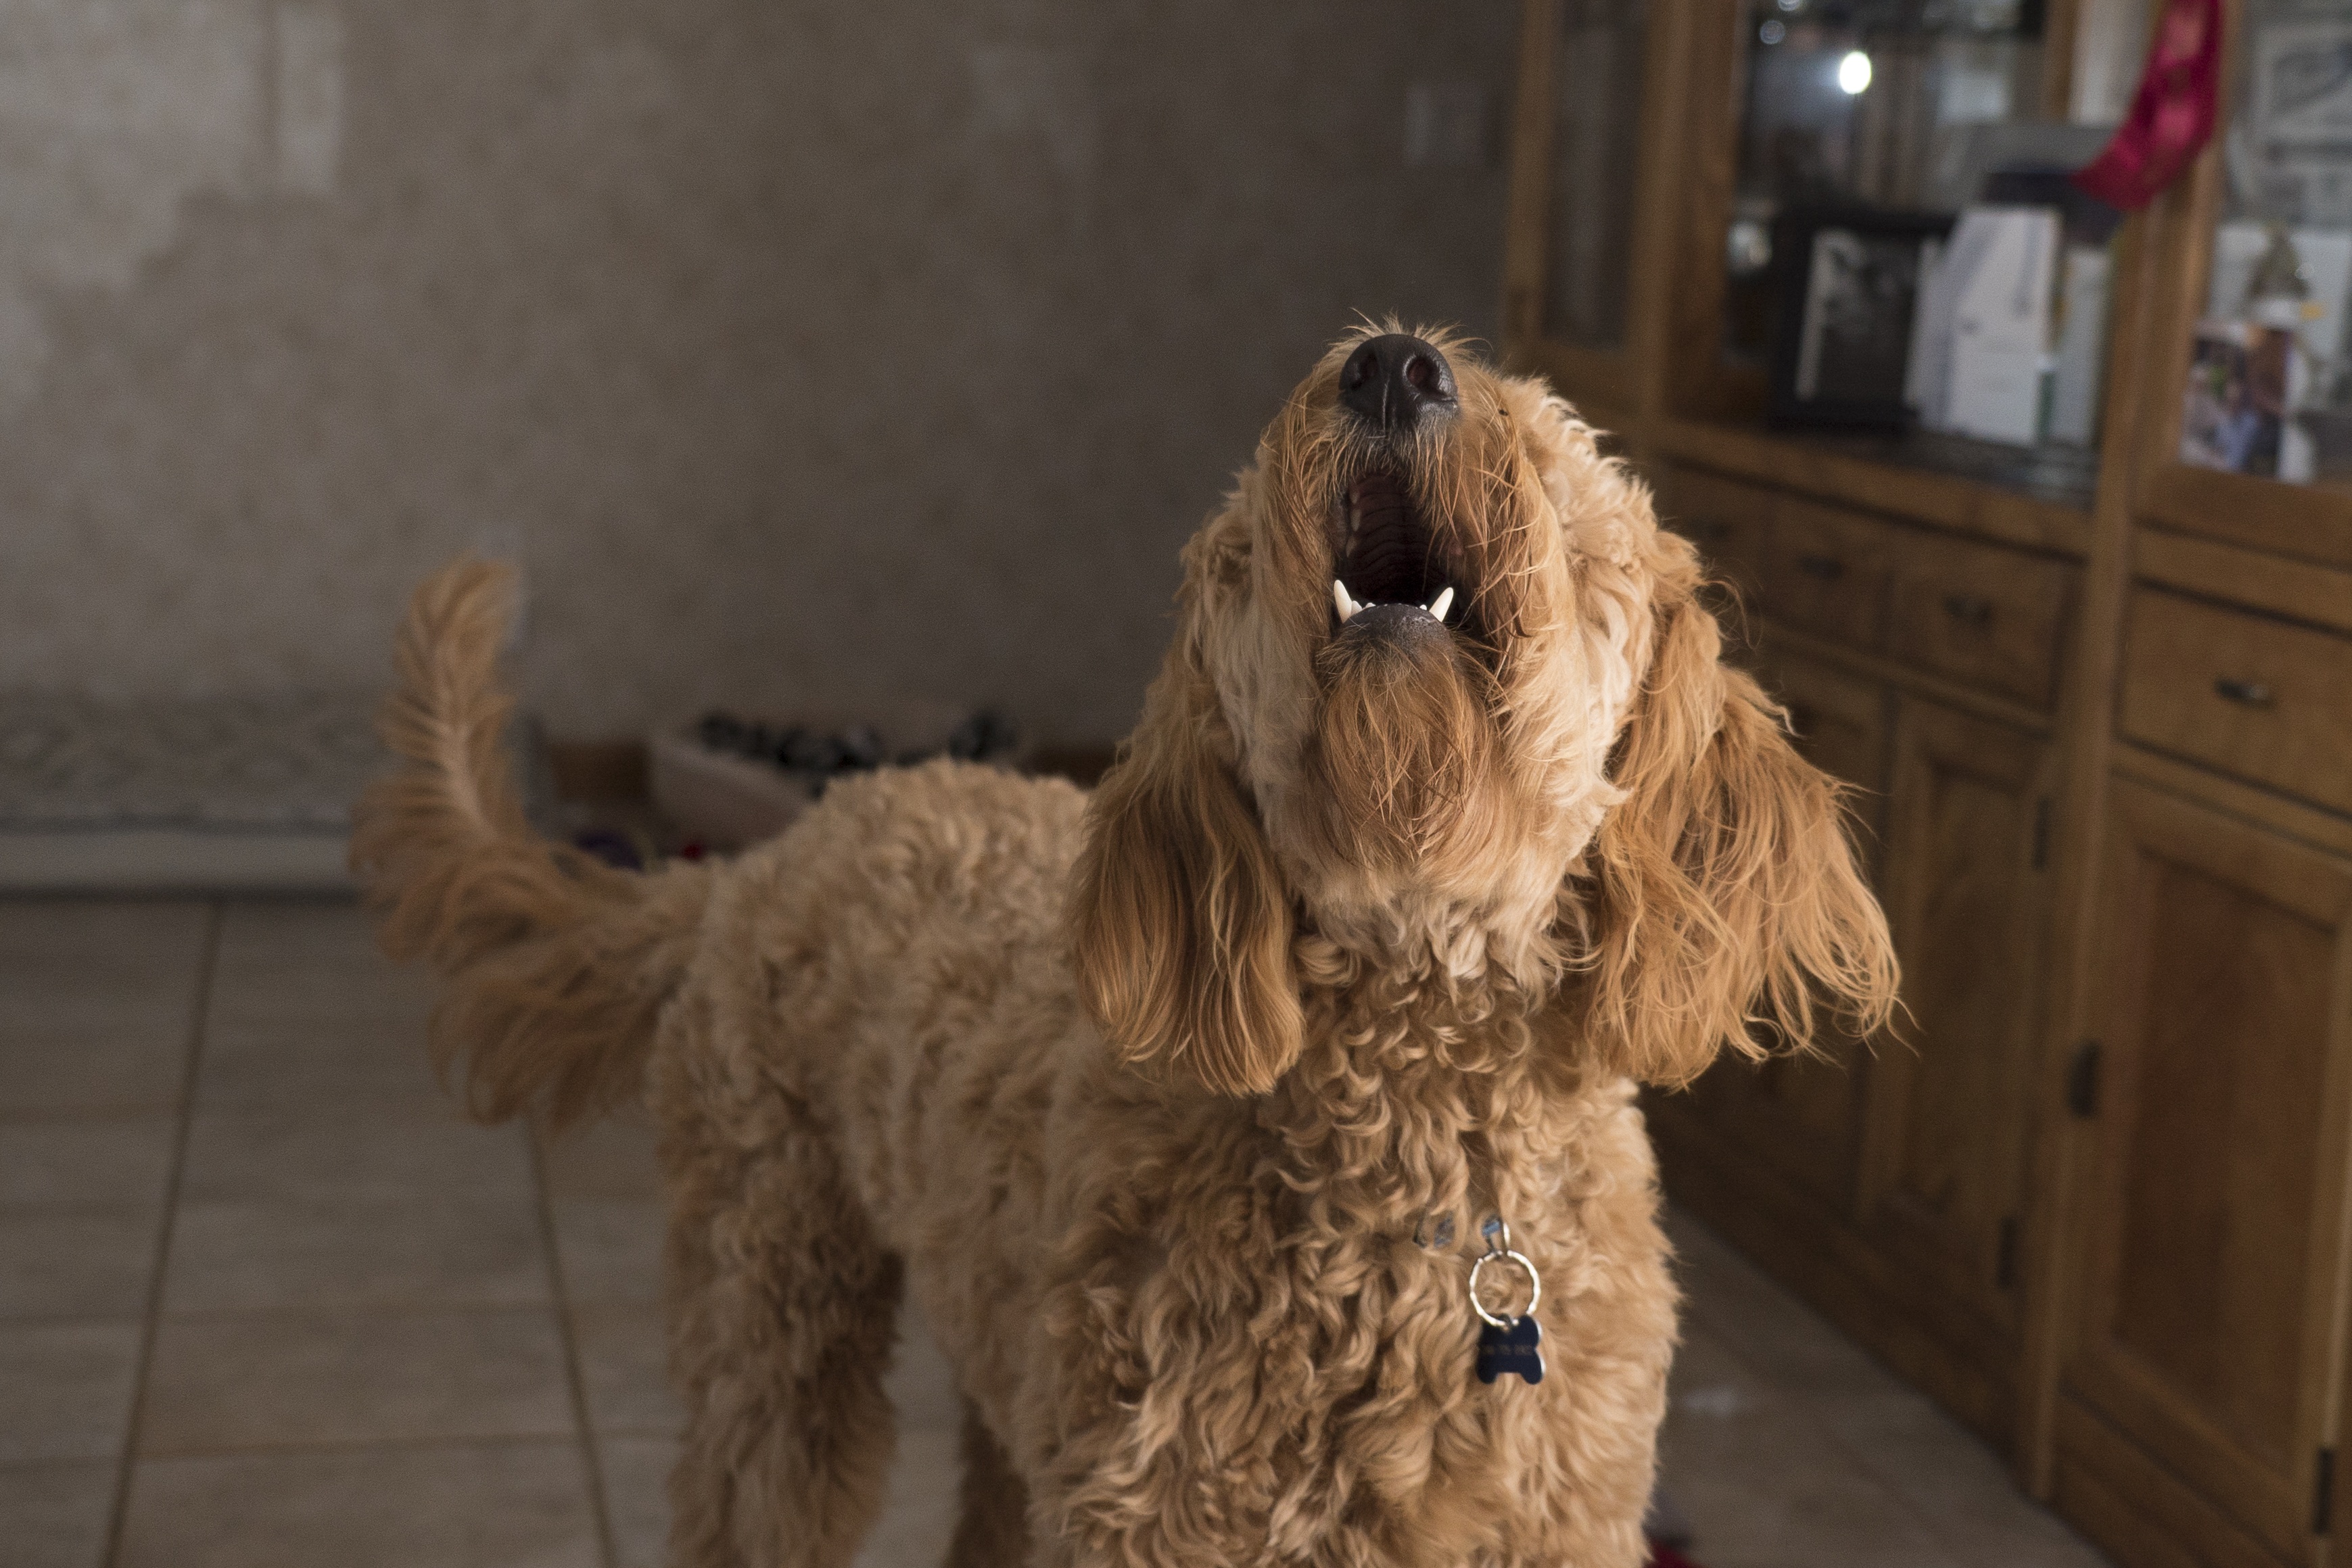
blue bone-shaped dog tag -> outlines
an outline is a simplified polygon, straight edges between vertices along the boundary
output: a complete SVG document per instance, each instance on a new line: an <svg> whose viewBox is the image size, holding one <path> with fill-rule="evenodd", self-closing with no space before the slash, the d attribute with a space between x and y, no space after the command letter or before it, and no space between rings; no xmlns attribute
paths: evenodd
<svg viewBox="0 0 2352 1568"><path fill-rule="evenodd" d="M1545 1370L1540 1346L1540 1325L1531 1312L1513 1320L1507 1328L1490 1323L1482 1325L1476 1358L1476 1374L1480 1382L1492 1385L1504 1374L1516 1375L1530 1385L1541 1382Z"/></svg>

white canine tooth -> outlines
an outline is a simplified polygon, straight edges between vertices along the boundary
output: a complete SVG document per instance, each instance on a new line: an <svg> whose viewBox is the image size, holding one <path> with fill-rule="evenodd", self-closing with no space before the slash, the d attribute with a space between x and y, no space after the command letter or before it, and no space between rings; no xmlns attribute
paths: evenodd
<svg viewBox="0 0 2352 1568"><path fill-rule="evenodd" d="M1335 578L1333 584L1333 594L1336 609L1343 624L1351 619L1360 607L1353 602L1342 581Z"/></svg>
<svg viewBox="0 0 2352 1568"><path fill-rule="evenodd" d="M1429 614L1442 622L1452 604L1454 591L1451 586L1446 586L1427 607Z"/></svg>

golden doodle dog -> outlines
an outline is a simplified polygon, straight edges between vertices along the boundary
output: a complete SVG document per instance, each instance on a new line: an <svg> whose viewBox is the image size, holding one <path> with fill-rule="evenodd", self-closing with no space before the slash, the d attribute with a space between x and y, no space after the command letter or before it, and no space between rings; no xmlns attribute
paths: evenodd
<svg viewBox="0 0 2352 1568"><path fill-rule="evenodd" d="M883 1382L902 1291L911 1286L968 1402L958 1568L1635 1566L1676 1317L1636 1083L1686 1082L1720 1050L1803 1042L1828 1016L1868 1030L1892 1005L1895 963L1828 781L1791 750L1780 713L1720 653L1692 548L1657 527L1647 494L1543 386L1476 365L1450 336L1367 330L1334 346L1284 405L1225 504L1187 547L1175 639L1122 758L1095 792L945 761L838 782L793 830L731 862L625 874L532 837L504 777L495 664L508 587L496 568L461 562L418 591L386 731L411 765L369 798L355 846L392 948L446 972L436 1042L481 1117L572 1116L644 1094L657 1116L671 1214L667 1259L672 1370L688 1408L669 1550L679 1568L847 1564L879 1505L894 1434Z"/></svg>

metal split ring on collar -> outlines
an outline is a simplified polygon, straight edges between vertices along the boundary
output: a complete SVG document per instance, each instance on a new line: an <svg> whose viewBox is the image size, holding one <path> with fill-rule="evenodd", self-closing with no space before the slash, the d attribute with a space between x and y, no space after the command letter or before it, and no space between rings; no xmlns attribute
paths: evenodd
<svg viewBox="0 0 2352 1568"><path fill-rule="evenodd" d="M1510 1248L1507 1225L1491 1219L1484 1229L1489 1249L1474 1261L1468 1284L1470 1301L1476 1316L1492 1328L1507 1330L1535 1312L1542 1293L1540 1277L1529 1259ZM1485 1266L1499 1258L1515 1263L1527 1276L1530 1291L1529 1298L1522 1312L1501 1318L1486 1310L1478 1294L1478 1276Z"/></svg>

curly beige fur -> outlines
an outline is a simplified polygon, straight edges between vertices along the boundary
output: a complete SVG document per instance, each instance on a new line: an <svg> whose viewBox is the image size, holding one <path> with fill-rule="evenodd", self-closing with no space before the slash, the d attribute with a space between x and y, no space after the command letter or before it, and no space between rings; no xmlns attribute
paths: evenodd
<svg viewBox="0 0 2352 1568"><path fill-rule="evenodd" d="M1291 396L1226 505L1188 548L1177 637L1125 756L1097 793L942 762L840 784L792 831L723 867L615 874L530 839L503 782L493 664L507 590L497 569L462 562L419 591L387 733L413 766L369 798L355 848L396 953L425 956L450 976L436 1041L484 1116L541 1106L559 1119L645 1089L659 1118L669 1194L673 1367L689 1406L671 1547L680 1568L845 1564L877 1508L893 1436L881 1381L903 1286L917 1294L969 1401L960 1568L1636 1564L1675 1314L1634 1081L1684 1082L1721 1050L1805 1041L1824 1003L1865 1030L1892 1005L1895 967L1827 781L1790 750L1780 714L1720 654L1694 555L1564 403L1433 337L1455 364L1460 411L1401 444L1377 442L1337 403L1343 340ZM1330 599L1349 486L1377 468L1400 476L1464 605L1453 630L1411 643L1340 633ZM1477 1384L1467 1282L1478 1218L1498 1212L1543 1276L1544 1382Z"/></svg>

